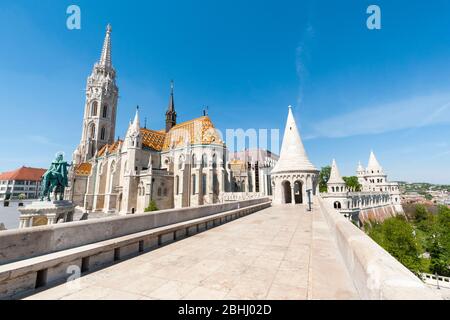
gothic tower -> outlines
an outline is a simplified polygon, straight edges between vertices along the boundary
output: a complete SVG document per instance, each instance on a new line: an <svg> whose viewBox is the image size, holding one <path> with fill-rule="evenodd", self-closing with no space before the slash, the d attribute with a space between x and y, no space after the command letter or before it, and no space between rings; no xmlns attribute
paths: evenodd
<svg viewBox="0 0 450 320"><path fill-rule="evenodd" d="M175 110L174 97L174 84L172 80L171 85L171 91L169 103L167 112L166 113L166 132L167 132L176 125L176 122L177 114Z"/></svg>
<svg viewBox="0 0 450 320"><path fill-rule="evenodd" d="M99 62L95 63L93 70L87 81L85 110L84 111L82 134L80 144L74 154L74 163L88 162L104 145L113 143L115 136L115 129L118 94L118 88L115 81L116 76L116 72L112 65L111 54L111 37L112 27L108 25L101 55Z"/></svg>

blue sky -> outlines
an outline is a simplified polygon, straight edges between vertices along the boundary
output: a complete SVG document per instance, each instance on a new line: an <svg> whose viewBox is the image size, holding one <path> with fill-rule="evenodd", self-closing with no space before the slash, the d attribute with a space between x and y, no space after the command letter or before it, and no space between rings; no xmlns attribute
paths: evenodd
<svg viewBox="0 0 450 320"><path fill-rule="evenodd" d="M99 56L107 22L113 25L113 63L117 71L120 96L116 133L122 137L138 103L141 107L141 117L148 117L148 128L163 128L171 78L175 80L175 100L180 122L201 115L204 106L209 106L209 114L218 129L235 128L284 128L288 105L292 104L311 160L318 167L326 165L335 157L343 175L353 175L359 159L365 164L372 148L392 180L423 181L450 184L450 2L444 0L378 1L326 1L320 0L298 1L106 1L2 0L0 4L0 128L3 133L0 142L0 171L10 170L22 165L47 167L57 151L64 151L69 158L80 138L86 80ZM371 31L366 28L366 7L377 3L382 9L382 30ZM66 9L72 3L81 7L82 30L67 30L66 25Z"/></svg>

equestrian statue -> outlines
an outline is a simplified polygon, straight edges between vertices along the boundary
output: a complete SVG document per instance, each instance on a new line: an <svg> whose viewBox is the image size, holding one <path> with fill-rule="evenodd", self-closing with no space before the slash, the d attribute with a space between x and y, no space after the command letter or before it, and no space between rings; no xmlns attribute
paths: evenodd
<svg viewBox="0 0 450 320"><path fill-rule="evenodd" d="M40 200L43 201L45 197L47 201L51 201L50 196L53 192L55 195L55 200L58 200L58 194L59 196L59 200L63 200L64 196L64 191L67 186L68 188L68 169L71 165L64 161L62 153L58 153L55 160L52 163L50 167L44 174L42 177L41 183L42 191Z"/></svg>

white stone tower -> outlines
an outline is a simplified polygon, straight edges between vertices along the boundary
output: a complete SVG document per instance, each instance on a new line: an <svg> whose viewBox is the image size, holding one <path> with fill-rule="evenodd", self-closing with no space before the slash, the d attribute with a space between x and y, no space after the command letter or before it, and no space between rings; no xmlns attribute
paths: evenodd
<svg viewBox="0 0 450 320"><path fill-rule="evenodd" d="M374 153L375 152L371 151L365 177L366 182L365 183L366 191L385 191L383 187L387 181L387 176L384 172L383 169L376 158Z"/></svg>
<svg viewBox="0 0 450 320"><path fill-rule="evenodd" d="M292 107L290 106L279 160L278 161L271 173L274 195L273 204L298 204L307 202L307 190L311 190L312 196L318 193L318 178L319 172L308 158L296 123L292 111Z"/></svg>
<svg viewBox="0 0 450 320"><path fill-rule="evenodd" d="M345 182L342 177L339 171L336 161L333 159L331 167L330 177L327 183L327 187L328 191L324 198L329 204L331 206L336 209L348 209L348 199L347 195L348 189Z"/></svg>
<svg viewBox="0 0 450 320"><path fill-rule="evenodd" d="M365 174L365 170L360 161L358 164L358 166L356 171L357 175L358 181L362 186L365 182L365 177L364 179Z"/></svg>
<svg viewBox="0 0 450 320"><path fill-rule="evenodd" d="M74 163L88 162L105 144L111 144L114 142L116 117L118 96L118 88L115 81L116 73L112 65L111 56L111 36L112 28L108 24L100 60L94 66L92 73L87 79L86 98L81 141L73 156Z"/></svg>
<svg viewBox="0 0 450 320"><path fill-rule="evenodd" d="M123 182L123 196L121 210L121 214L126 214L136 210L137 196L138 180L137 178L140 173L140 167L138 164L138 156L142 148L142 136L140 131L141 127L140 126L139 107L137 107L135 116L133 122L131 122L127 131L124 143L122 147L122 152L126 152L127 156L125 163Z"/></svg>

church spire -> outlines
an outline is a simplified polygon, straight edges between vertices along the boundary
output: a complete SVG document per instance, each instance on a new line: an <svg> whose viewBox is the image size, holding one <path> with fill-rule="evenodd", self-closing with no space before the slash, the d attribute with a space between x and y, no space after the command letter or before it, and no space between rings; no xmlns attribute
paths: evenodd
<svg viewBox="0 0 450 320"><path fill-rule="evenodd" d="M166 114L166 132L170 131L176 124L176 119L177 115L175 110L174 95L174 83L172 79L171 84L171 91L170 95L168 108Z"/></svg>
<svg viewBox="0 0 450 320"><path fill-rule="evenodd" d="M104 67L108 68L112 68L111 51L111 36L112 28L110 24L108 24L106 30L106 35L105 37L103 46L100 60L99 64Z"/></svg>
<svg viewBox="0 0 450 320"><path fill-rule="evenodd" d="M139 106L136 107L136 112L134 120L132 124L132 128L133 132L139 132L140 130L140 123L139 110Z"/></svg>

